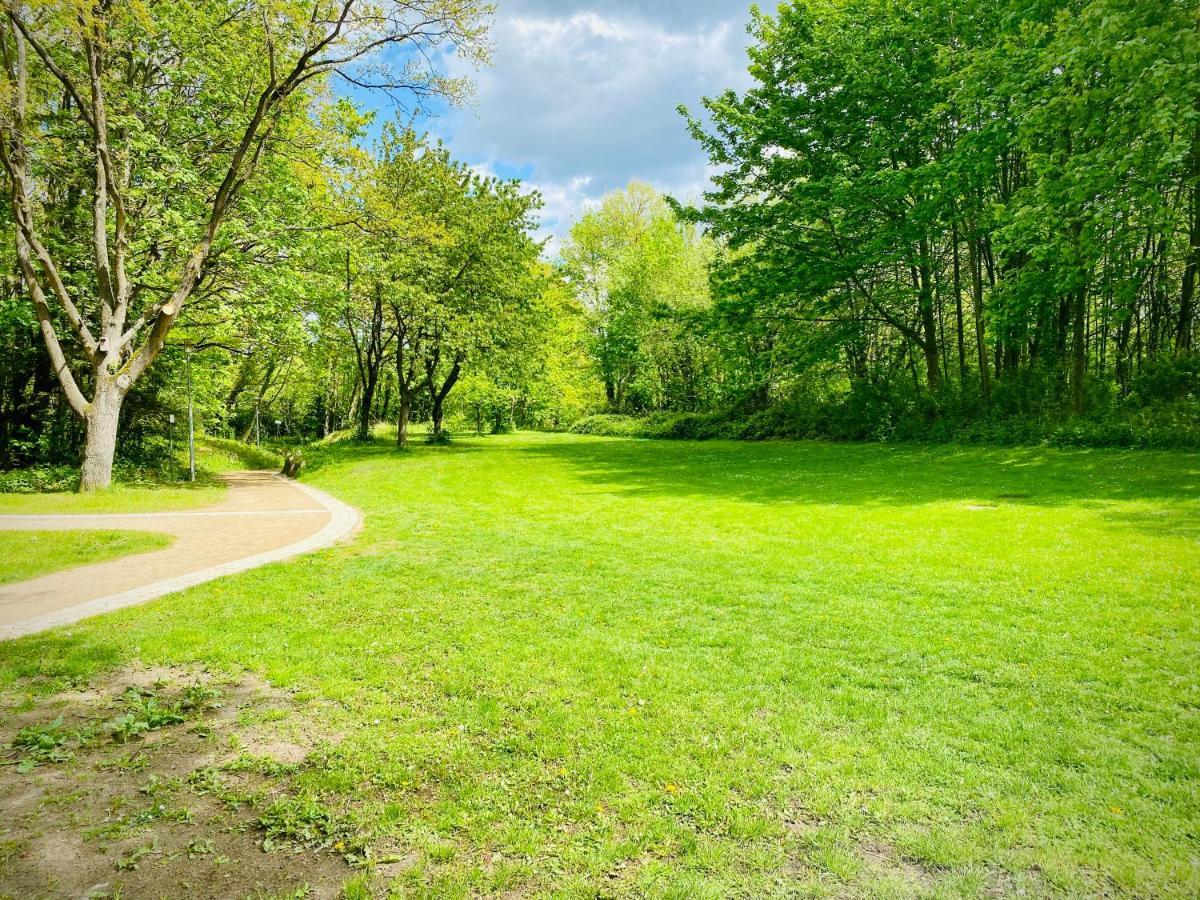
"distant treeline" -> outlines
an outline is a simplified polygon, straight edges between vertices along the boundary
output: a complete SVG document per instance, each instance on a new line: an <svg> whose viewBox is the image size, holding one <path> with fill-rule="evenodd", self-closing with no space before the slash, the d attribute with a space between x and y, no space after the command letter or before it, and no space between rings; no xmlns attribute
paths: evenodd
<svg viewBox="0 0 1200 900"><path fill-rule="evenodd" d="M752 15L749 90L714 96L685 120L715 173L703 197L669 200L645 183L614 193L577 221L552 262L534 236L538 195L516 183L484 176L400 122L371 131L371 116L323 87L342 51L281 93L269 52L283 32L298 65L325 39L297 7L260 8L223 0L141 10L114 3L92 11L97 42L75 27L78 5L56 0L15 9L0 26L6 116L0 117L0 262L10 274L0 286L0 468L76 462L91 441L89 486L104 486L113 459L150 464L178 445L189 400L201 429L213 434L300 442L348 428L365 438L383 420L405 441L408 421L429 421L431 435L527 427L682 437L970 440L1168 446L1200 446L1200 0L804 0ZM441 16L460 50L484 40L487 4L412 0L395 10ZM328 26L354 58L374 52L375 4L359 0L339 6L352 31ZM461 85L433 70L395 73L411 90L457 98ZM396 20L387 40L399 45L424 40ZM84 106L69 87L94 81L100 91ZM267 119L254 114L253 96L274 107ZM245 134L258 151L242 159Z"/></svg>
<svg viewBox="0 0 1200 900"><path fill-rule="evenodd" d="M717 173L702 203L676 209L685 234L703 233L711 246L711 305L701 314L687 291L651 287L642 299L641 326L632 328L628 300L648 266L610 265L611 292L600 298L594 276L574 279L597 297L596 353L614 413L690 412L711 414L711 421L674 430L853 438L948 437L1039 439L1058 433L1097 443L1190 443L1198 424L1197 283L1200 258L1200 21L1195 0L849 0L810 0L753 16L752 89L705 100L707 116L688 119ZM596 241L585 232L567 250L576 263L594 258ZM675 340L663 350L664 322L674 323Z"/></svg>

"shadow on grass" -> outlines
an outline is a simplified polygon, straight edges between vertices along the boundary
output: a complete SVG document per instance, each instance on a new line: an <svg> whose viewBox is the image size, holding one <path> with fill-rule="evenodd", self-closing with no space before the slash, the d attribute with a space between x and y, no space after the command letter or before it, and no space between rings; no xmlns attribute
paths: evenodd
<svg viewBox="0 0 1200 900"><path fill-rule="evenodd" d="M576 476L603 489L633 495L714 496L761 503L778 502L859 505L916 505L941 502L1051 506L1109 501L1189 504L1200 501L1200 454L1147 451L1058 450L1049 448L993 448L805 442L689 442L590 438L536 441L516 448L524 456L569 467ZM1200 515L1200 503L1195 510L1180 510L1172 517L1146 516L1143 524L1157 528L1172 520L1182 533L1191 533Z"/></svg>

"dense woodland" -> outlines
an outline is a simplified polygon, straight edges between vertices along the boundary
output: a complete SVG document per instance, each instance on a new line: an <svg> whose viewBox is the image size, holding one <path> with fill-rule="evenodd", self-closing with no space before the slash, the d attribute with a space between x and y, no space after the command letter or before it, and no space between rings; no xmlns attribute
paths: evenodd
<svg viewBox="0 0 1200 900"><path fill-rule="evenodd" d="M389 2L198 2L80 3L8 4L2 36L5 278L0 306L0 467L79 464L85 488L107 485L115 446L120 468L160 461L191 396L202 430L252 441L311 441L342 433L366 439L382 427L401 444L419 422L423 440L449 440L449 432L549 428L673 436L911 438L1195 444L1200 426L1200 33L1196 0L909 0L807 0L752 18L751 90L714 97L681 118L712 161L713 186L698 203L634 182L579 218L553 255L536 237L540 198L520 184L479 173L421 132L425 113L470 91L437 68L446 49L486 65L489 8L476 0ZM388 117L357 107L347 89L382 92L394 103Z"/></svg>

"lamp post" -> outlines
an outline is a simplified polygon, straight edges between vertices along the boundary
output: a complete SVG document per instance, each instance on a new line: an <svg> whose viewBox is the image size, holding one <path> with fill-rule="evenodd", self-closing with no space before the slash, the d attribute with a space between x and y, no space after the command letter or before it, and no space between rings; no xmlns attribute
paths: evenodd
<svg viewBox="0 0 1200 900"><path fill-rule="evenodd" d="M282 422L279 418L275 420L276 430L276 436L277 438L281 437L281 430Z"/></svg>
<svg viewBox="0 0 1200 900"><path fill-rule="evenodd" d="M175 463L174 464L173 450L174 428L176 420L176 416L172 413L168 415L169 427L169 452L168 457L171 470L173 471Z"/></svg>
<svg viewBox="0 0 1200 900"><path fill-rule="evenodd" d="M189 464L189 481L195 482L195 453L194 430L194 416L191 363L192 351L188 348L187 355L188 422Z"/></svg>

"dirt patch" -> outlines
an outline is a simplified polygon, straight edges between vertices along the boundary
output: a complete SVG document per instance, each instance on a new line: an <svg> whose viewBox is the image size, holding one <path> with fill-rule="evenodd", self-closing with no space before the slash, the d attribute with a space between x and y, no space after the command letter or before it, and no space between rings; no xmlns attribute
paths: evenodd
<svg viewBox="0 0 1200 900"><path fill-rule="evenodd" d="M935 877L932 871L914 860L903 857L891 845L880 843L864 843L859 848L859 854L866 863L868 869L874 876L900 882L915 893L924 894L931 891L935 883Z"/></svg>
<svg viewBox="0 0 1200 900"><path fill-rule="evenodd" d="M336 741L336 734L315 734L313 700L302 700L251 676L228 682L198 670L124 668L83 688L43 697L9 692L0 698L0 897L243 897L248 896L335 897L355 874L353 852L365 852L365 842L345 820L297 792L292 780L315 749Z"/></svg>

